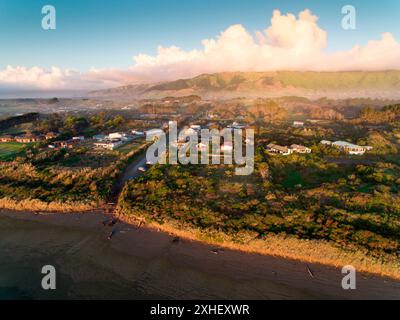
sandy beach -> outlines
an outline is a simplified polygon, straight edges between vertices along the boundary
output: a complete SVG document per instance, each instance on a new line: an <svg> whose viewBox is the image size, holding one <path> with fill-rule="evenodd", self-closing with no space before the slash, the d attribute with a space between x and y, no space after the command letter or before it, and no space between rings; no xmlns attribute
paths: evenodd
<svg viewBox="0 0 400 320"><path fill-rule="evenodd" d="M113 227L104 227L101 223L111 215L101 212L61 214L53 213L35 215L34 213L2 210L0 214L0 264L0 286L7 296L7 288L19 297L75 299L151 299L155 298L170 299L400 299L400 282L390 279L367 274L357 274L357 290L343 290L341 286L342 275L340 269L316 264L308 264L293 260L229 250L218 250L214 247L193 241L184 240L174 241L173 237L167 234L144 228L139 229L124 223L118 223ZM57 290L53 293L43 292L40 287L40 268L45 264L53 264L59 273ZM111 240L106 239L113 230L115 232ZM23 277L30 277L22 283Z"/></svg>

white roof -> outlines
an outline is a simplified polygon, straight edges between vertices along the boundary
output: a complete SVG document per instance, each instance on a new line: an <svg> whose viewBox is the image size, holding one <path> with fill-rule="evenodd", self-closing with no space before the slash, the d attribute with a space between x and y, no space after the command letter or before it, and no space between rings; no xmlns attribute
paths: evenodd
<svg viewBox="0 0 400 320"><path fill-rule="evenodd" d="M344 141L337 141L332 144L339 147L352 148L364 148L361 146L357 145Z"/></svg>

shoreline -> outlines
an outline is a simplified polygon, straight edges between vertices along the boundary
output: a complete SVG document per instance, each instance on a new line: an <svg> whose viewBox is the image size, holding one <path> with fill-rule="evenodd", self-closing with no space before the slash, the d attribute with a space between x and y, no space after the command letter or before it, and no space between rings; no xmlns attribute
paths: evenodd
<svg viewBox="0 0 400 320"><path fill-rule="evenodd" d="M202 230L187 226L183 229L175 226L173 222L161 224L152 222L150 223L144 223L145 227L156 232L161 232L184 239L192 241L197 241L203 244L241 252L249 254L255 254L293 260L302 263L310 263L328 267L341 268L348 265L354 266L358 272L375 276L385 277L399 281L400 279L400 262L382 263L377 259L366 255L357 251L353 252L337 247L326 241L308 240L304 240L274 235L269 236L264 240L251 240L247 243L242 244L233 241L231 237L221 232L213 232L210 234ZM129 224L137 224L140 219L123 215L117 215L118 219ZM328 252L332 256L327 256Z"/></svg>
<svg viewBox="0 0 400 320"><path fill-rule="evenodd" d="M119 221L135 228L139 227L155 233L163 233L171 237L176 237L180 239L197 242L201 244L223 249L233 250L244 253L251 254L255 254L293 260L302 263L310 263L328 267L342 268L347 265L353 265L359 272L376 276L385 277L399 281L400 279L400 263L383 263L374 258L358 252L351 252L334 246L330 243L325 241L309 240L304 240L272 235L265 240L253 240L245 244L234 242L231 237L221 232L214 232L210 234L202 230L187 226L183 229L174 225L174 222L161 224L154 222L145 222L145 217L135 216L130 217L119 212L118 207L111 208L110 206L105 205L95 208L77 211L25 210L19 210L0 208L0 214L7 212L13 215L24 214L33 215L33 217L47 216L78 215L90 215L94 214L105 219L112 217L116 217ZM333 257L327 257L326 251L332 252Z"/></svg>
<svg viewBox="0 0 400 320"><path fill-rule="evenodd" d="M229 298L258 299L291 298L300 299L306 291L305 297L316 299L398 299L400 290L400 282L392 278L360 272L357 275L357 290L344 291L341 287L341 268L313 262L295 260L291 258L272 255L268 255L228 248L221 249L222 245L210 244L192 239L181 238L176 244L173 240L175 236L170 233L159 232L152 226L137 228L132 224L121 221L118 225L122 231L117 233L110 242L106 238L111 229L101 225L101 221L114 215L104 211L77 213L48 213L36 215L31 212L17 212L9 210L0 210L0 216L54 226L73 228L94 232L100 236L96 241L102 246L107 246L130 257L153 261L160 263L173 265L173 270L182 268L182 277L189 271L197 274L200 278L205 277L222 278L232 286L231 281L236 286L241 285L241 280L250 281L251 292L236 293L223 292ZM113 265L112 269L118 274L126 274L127 279L131 279L127 267ZM186 285L191 279L181 279L181 274L173 274L180 279L177 283ZM183 297L188 299L203 297L187 293ZM217 292L224 291L224 285L219 289L208 283ZM259 291L266 290L268 293L258 295ZM190 286L197 286L197 283L190 283ZM268 285L260 285L264 280ZM218 247L219 251L213 252ZM221 298L220 294L215 296Z"/></svg>

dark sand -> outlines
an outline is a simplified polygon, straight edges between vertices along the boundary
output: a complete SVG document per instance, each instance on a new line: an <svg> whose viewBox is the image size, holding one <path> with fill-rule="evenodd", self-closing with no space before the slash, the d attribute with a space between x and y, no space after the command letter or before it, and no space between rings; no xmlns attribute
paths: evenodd
<svg viewBox="0 0 400 320"><path fill-rule="evenodd" d="M344 291L341 286L341 269L313 264L308 264L315 278L310 276L305 263L275 257L225 250L217 254L211 251L215 248L201 243L182 240L174 243L171 236L143 228L139 230L130 225L118 223L115 227L103 227L101 222L108 216L101 212L78 214L45 214L19 213L2 210L0 214L0 299L10 298L105 299L316 299L400 299L400 282L371 275L357 274L357 290ZM46 264L55 265L57 272L57 290L49 292L41 289L41 267ZM106 240L112 230L117 231L111 240Z"/></svg>

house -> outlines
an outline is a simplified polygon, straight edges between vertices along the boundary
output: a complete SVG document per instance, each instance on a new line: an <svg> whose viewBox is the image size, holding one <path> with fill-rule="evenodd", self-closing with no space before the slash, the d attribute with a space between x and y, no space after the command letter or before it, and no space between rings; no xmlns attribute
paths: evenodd
<svg viewBox="0 0 400 320"><path fill-rule="evenodd" d="M145 134L143 131L131 130L131 133L134 135L140 136L144 136Z"/></svg>
<svg viewBox="0 0 400 320"><path fill-rule="evenodd" d="M64 148L68 149L72 149L77 142L77 140L75 140L69 139L71 140L60 141L56 141L49 145L48 146L49 148L54 149Z"/></svg>
<svg viewBox="0 0 400 320"><path fill-rule="evenodd" d="M45 134L45 138L46 140L50 140L56 138L57 136L57 134L53 132L49 132Z"/></svg>
<svg viewBox="0 0 400 320"><path fill-rule="evenodd" d="M0 142L10 142L14 140L13 136L9 135L5 135L0 137Z"/></svg>
<svg viewBox="0 0 400 320"><path fill-rule="evenodd" d="M118 132L114 132L116 133L110 133L108 136L109 139L122 139L126 134Z"/></svg>
<svg viewBox="0 0 400 320"><path fill-rule="evenodd" d="M85 140L85 137L83 136L75 136L77 137L73 137L72 140L81 141Z"/></svg>
<svg viewBox="0 0 400 320"><path fill-rule="evenodd" d="M290 150L291 148L292 152L295 152L305 154L311 153L312 150L309 148L301 145L293 144L290 146Z"/></svg>
<svg viewBox="0 0 400 320"><path fill-rule="evenodd" d="M293 123L293 127L297 128L302 127L304 127L304 122L300 121L294 121Z"/></svg>
<svg viewBox="0 0 400 320"><path fill-rule="evenodd" d="M114 141L110 141L98 142L94 144L96 148L101 148L109 150L113 150L117 148L123 144L124 143L120 140L116 140Z"/></svg>
<svg viewBox="0 0 400 320"><path fill-rule="evenodd" d="M332 142L327 140L322 140L320 143L320 144L325 145L332 145Z"/></svg>
<svg viewBox="0 0 400 320"><path fill-rule="evenodd" d="M282 146L270 143L267 147L268 151L272 153L275 153L283 155L287 155L291 154L291 149L290 149L286 146Z"/></svg>
<svg viewBox="0 0 400 320"><path fill-rule="evenodd" d="M36 136L32 134L28 134L24 135L15 137L15 141L17 142L24 143L29 143L36 142L40 140L40 137Z"/></svg>
<svg viewBox="0 0 400 320"><path fill-rule="evenodd" d="M337 141L333 143L332 142L332 146L336 147L342 150L351 155L364 155L367 150L371 150L373 148L368 146L367 147L363 146L356 145L345 141Z"/></svg>

